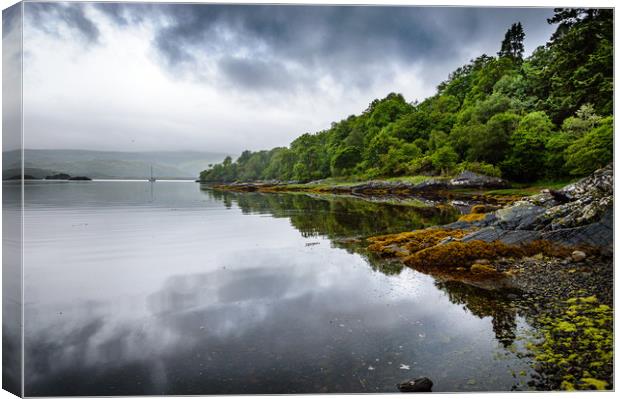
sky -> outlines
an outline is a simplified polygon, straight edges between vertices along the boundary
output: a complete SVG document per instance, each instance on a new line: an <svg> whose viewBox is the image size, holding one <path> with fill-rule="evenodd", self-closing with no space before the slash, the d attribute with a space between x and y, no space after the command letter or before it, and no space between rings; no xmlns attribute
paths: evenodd
<svg viewBox="0 0 620 399"><path fill-rule="evenodd" d="M526 55L547 41L554 28L545 21L553 12L548 8L457 8L350 6L289 6L121 3L24 3L24 131L26 148L146 151L151 150L198 150L238 154L245 149L258 150L287 145L300 134L328 129L331 123L362 112L373 99L385 97L389 92L401 92L408 101L422 100L432 94L453 69L484 53L495 56L508 26L519 20L524 26ZM11 31L11 19L3 23L3 42Z"/></svg>

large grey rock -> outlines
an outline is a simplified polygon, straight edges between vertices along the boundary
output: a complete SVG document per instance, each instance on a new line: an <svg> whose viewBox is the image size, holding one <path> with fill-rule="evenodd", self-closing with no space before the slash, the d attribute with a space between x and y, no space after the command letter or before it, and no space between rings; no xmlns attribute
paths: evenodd
<svg viewBox="0 0 620 399"><path fill-rule="evenodd" d="M544 207L538 206L525 201L521 201L512 206L496 211L495 213L498 225L507 230L512 229L532 229L534 223L546 210Z"/></svg>
<svg viewBox="0 0 620 399"><path fill-rule="evenodd" d="M461 187L474 187L497 188L501 188L509 186L508 182L500 178L487 176L469 171L466 170L451 180L450 181L450 186Z"/></svg>
<svg viewBox="0 0 620 399"><path fill-rule="evenodd" d="M596 171L592 175L553 193L549 190L545 190L539 194L521 200L508 207L487 215L484 220L472 223L456 222L447 226L466 230L467 226L481 228L462 238L463 241L481 240L489 242L498 240L508 244L519 244L541 239L552 241L565 245L590 245L599 247L610 253L613 249L613 164Z"/></svg>
<svg viewBox="0 0 620 399"><path fill-rule="evenodd" d="M470 241L479 240L487 242L500 241L506 244L520 244L530 242L534 240L540 239L541 235L540 232L528 230L508 230L497 227L486 227L471 233L462 238L462 241Z"/></svg>
<svg viewBox="0 0 620 399"><path fill-rule="evenodd" d="M541 234L542 239L553 241L566 245L575 245L582 244L600 247L606 251L613 251L613 209L609 209L601 219L600 221L583 226L546 231Z"/></svg>

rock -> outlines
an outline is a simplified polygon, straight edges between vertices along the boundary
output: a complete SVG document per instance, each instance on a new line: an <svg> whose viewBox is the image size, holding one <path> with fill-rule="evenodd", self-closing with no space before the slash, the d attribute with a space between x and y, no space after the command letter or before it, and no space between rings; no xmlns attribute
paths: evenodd
<svg viewBox="0 0 620 399"><path fill-rule="evenodd" d="M397 388L402 392L431 392L433 383L429 378L425 377L420 377L397 384Z"/></svg>
<svg viewBox="0 0 620 399"><path fill-rule="evenodd" d="M488 273L497 272L496 268L488 264L481 264L475 263L471 266L470 271L473 273Z"/></svg>
<svg viewBox="0 0 620 399"><path fill-rule="evenodd" d="M478 240L487 242L500 241L506 244L512 245L526 243L539 239L541 236L540 232L525 230L507 230L496 227L486 227L469 234L462 238L463 242Z"/></svg>
<svg viewBox="0 0 620 399"><path fill-rule="evenodd" d="M48 176L45 177L45 180L67 180L71 178L71 176L67 174L63 173L61 173L57 174Z"/></svg>
<svg viewBox="0 0 620 399"><path fill-rule="evenodd" d="M71 177L67 180L85 181L89 181L92 180L91 178L84 176L77 176L73 177Z"/></svg>
<svg viewBox="0 0 620 399"><path fill-rule="evenodd" d="M508 182L500 178L487 176L479 174L469 171L464 171L456 177L450 180L450 185L457 187L465 187L488 188L504 188L509 186Z"/></svg>
<svg viewBox="0 0 620 399"><path fill-rule="evenodd" d="M586 258L586 254L582 251L575 250L577 251L573 251L571 255L572 260L576 262L580 262L584 260Z"/></svg>
<svg viewBox="0 0 620 399"><path fill-rule="evenodd" d="M598 222L592 223L587 225L570 228L564 228L543 232L540 239L554 241L564 245L573 245L584 244L599 247L605 252L613 253L613 208L609 208Z"/></svg>
<svg viewBox="0 0 620 399"><path fill-rule="evenodd" d="M482 240L488 242L499 240L507 244L521 244L541 239L553 241L566 246L583 244L595 246L610 254L613 250L613 163L606 167L598 170L590 176L557 191L545 190L540 194L528 197L507 207L488 214L484 220L468 225L481 228L462 238L462 241ZM464 222L456 222L445 227L449 228L467 228Z"/></svg>
<svg viewBox="0 0 620 399"><path fill-rule="evenodd" d="M490 263L491 262L487 259L479 259L474 261L475 264L485 265L489 265Z"/></svg>
<svg viewBox="0 0 620 399"><path fill-rule="evenodd" d="M500 226L506 229L516 229L527 230L539 216L545 213L546 209L542 207L532 204L526 201L519 201L512 206L496 211L497 220Z"/></svg>

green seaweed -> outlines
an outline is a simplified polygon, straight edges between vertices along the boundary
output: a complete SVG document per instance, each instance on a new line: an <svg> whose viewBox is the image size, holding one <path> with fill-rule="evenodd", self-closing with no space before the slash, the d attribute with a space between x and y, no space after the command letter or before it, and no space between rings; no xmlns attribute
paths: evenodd
<svg viewBox="0 0 620 399"><path fill-rule="evenodd" d="M530 342L528 347L533 353L536 368L552 389L571 390L598 390L611 389L613 372L613 311L611 307L599 303L595 295L570 298L560 305L564 306L555 317L547 316L541 316L536 320L539 327L538 336L539 342Z"/></svg>

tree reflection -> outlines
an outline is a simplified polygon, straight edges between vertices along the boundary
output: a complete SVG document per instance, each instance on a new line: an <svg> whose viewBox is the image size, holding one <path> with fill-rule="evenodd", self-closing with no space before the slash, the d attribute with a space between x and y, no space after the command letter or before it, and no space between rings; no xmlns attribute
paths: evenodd
<svg viewBox="0 0 620 399"><path fill-rule="evenodd" d="M269 214L275 217L289 218L293 226L305 237L324 236L332 240L332 245L364 256L373 270L389 275L399 275L405 266L400 262L388 260L366 250L367 243L362 238L374 235L394 233L450 223L458 217L458 210L449 206L414 206L374 202L359 198L339 196L321 196L298 193L293 194L251 193L240 193L206 190L206 194L227 204L236 203L244 213L260 213ZM506 290L497 290L481 288L484 284L475 285L475 280L468 285L466 277L461 281L445 280L442 276L433 274L436 279L436 286L446 294L452 303L463 305L465 309L480 318L490 317L496 338L505 348L509 346L515 341L517 309L513 301L506 296ZM497 285L503 282L490 282Z"/></svg>

